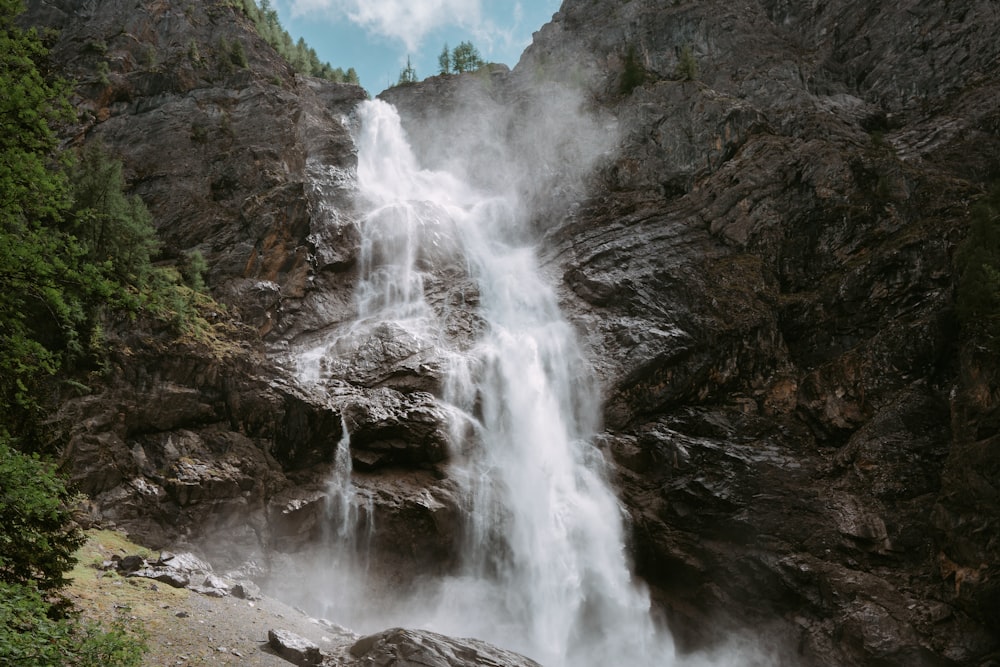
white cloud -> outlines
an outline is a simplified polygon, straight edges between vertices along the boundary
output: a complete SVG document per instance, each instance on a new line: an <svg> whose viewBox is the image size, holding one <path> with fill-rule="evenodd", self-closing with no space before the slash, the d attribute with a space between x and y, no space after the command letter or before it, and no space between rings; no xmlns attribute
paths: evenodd
<svg viewBox="0 0 1000 667"><path fill-rule="evenodd" d="M483 29L481 0L291 0L292 15L310 15L319 14L334 18L346 18L372 34L399 40L411 51L417 51L423 38L435 29L448 26L461 27L477 33Z"/></svg>

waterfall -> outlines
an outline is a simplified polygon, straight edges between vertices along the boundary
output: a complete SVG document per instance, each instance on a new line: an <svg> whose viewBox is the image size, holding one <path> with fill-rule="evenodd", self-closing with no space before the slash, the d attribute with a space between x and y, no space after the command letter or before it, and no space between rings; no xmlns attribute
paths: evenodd
<svg viewBox="0 0 1000 667"><path fill-rule="evenodd" d="M467 518L462 567L419 601L425 614L416 622L430 629L459 636L474 636L523 653L550 667L566 665L669 664L674 653L668 636L654 628L648 595L633 582L626 554L622 510L609 484L601 452L591 444L600 399L570 326L561 315L554 292L543 278L532 247L526 246L516 201L480 192L451 174L419 169L393 107L376 99L359 106L358 187L366 214L362 231L361 281L356 296L360 322L390 321L416 336L435 337L443 347L433 309L425 302L425 282L433 267L457 261L478 287L483 333L469 348L441 350L449 365L444 396L456 413L450 473L460 486Z"/></svg>

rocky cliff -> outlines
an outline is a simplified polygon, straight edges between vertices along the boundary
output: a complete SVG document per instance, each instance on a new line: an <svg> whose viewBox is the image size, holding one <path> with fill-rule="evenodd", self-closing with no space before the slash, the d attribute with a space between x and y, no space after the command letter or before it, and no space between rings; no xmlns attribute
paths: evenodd
<svg viewBox="0 0 1000 667"><path fill-rule="evenodd" d="M790 651L789 665L990 665L999 658L997 378L995 358L966 339L955 319L954 249L966 233L969 205L1000 172L1000 14L993 3L973 0L850 3L758 0L742 3L567 0L513 69L431 80L384 93L400 109L427 164L461 165L473 179L514 181L533 212L545 263L587 348L605 395L603 444L616 464L616 480L632 519L635 562L684 645L704 645L723 628L752 627ZM312 396L287 368L287 351L352 318L358 244L352 200L354 157L348 117L362 90L294 77L227 2L29 3L29 20L62 29L53 55L80 83L78 141L99 137L123 157L134 189L150 206L168 255L198 248L210 259L212 291L250 330L219 352L149 338L123 340L103 393L66 402L56 418L73 475L95 499L94 512L159 542L198 541L225 527L246 553L296 549L317 536L324 476L344 422L352 433L357 483L374 494L384 561L416 568L448 568L455 513L435 358L388 328L336 361L343 380L336 391ZM475 303L462 281L445 270L430 288L441 302ZM529 158L518 173L491 173L498 151ZM460 339L478 326L473 316L458 316L452 334ZM555 154L539 150L541 135L564 138ZM441 140L442 129L475 143ZM233 55L238 41L248 64Z"/></svg>

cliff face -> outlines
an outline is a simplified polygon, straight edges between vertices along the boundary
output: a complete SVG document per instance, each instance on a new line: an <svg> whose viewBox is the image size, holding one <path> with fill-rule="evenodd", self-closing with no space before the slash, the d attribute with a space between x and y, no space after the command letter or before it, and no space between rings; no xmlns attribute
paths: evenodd
<svg viewBox="0 0 1000 667"><path fill-rule="evenodd" d="M965 233L969 204L1000 171L1000 11L990 2L698 2L567 2L511 71L435 79L385 92L411 126L414 143L430 164L461 163L473 179L514 179L535 216L542 256L605 390L604 443L633 522L635 561L684 643L709 643L711 627L763 627L794 654L791 664L892 665L992 664L999 647L996 361L965 342L955 320L953 250ZM342 359L342 391L310 396L281 365L287 348L352 317L358 242L352 211L354 151L345 118L363 91L294 77L253 34L247 19L224 3L29 3L29 20L62 29L53 56L82 81L77 105L86 113L76 139L99 137L123 157L130 179L153 213L169 254L199 248L210 261L213 293L262 336L216 354L129 340L101 394L67 402L58 417L74 476L96 499L95 513L160 541L203 539L222 527L240 537L243 551L295 548L316 536L322 483L344 420L350 423L358 481L375 495L385 560L446 569L454 530L452 489L441 464L446 452L436 361L386 329L378 346ZM537 136L599 136L583 161L537 149ZM523 173L495 175L496 138L525 161ZM466 289L445 271L431 287L443 300ZM478 325L472 316L456 320L454 336L468 336ZM479 138L472 148L428 129ZM232 54L239 41L249 67Z"/></svg>
<svg viewBox="0 0 1000 667"><path fill-rule="evenodd" d="M583 81L593 113L615 117L621 145L594 175L586 200L539 216L548 266L562 278L564 305L586 340L605 389L605 439L618 465L618 479L633 517L637 566L670 611L683 638L698 643L722 621L761 627L783 618L779 633L798 650L802 664L977 664L996 649L996 569L995 443L992 428L975 427L995 413L991 363L966 353L955 317L952 254L965 229L968 204L998 172L998 46L989 36L999 16L987 3L739 3L633 3L570 2L538 33L512 74L499 84L432 79L413 90L393 89L383 95L403 110L415 133L442 110L428 99L447 99L462 85L501 105L519 104L530 86ZM455 129L465 122L459 112L440 123Z"/></svg>

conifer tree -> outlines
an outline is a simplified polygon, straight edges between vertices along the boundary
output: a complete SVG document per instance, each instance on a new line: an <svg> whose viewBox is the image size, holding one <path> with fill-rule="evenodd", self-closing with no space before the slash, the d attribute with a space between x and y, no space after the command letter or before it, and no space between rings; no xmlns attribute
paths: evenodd
<svg viewBox="0 0 1000 667"><path fill-rule="evenodd" d="M451 57L448 45L445 42L443 49L438 58L439 68L439 74L446 75L451 73Z"/></svg>
<svg viewBox="0 0 1000 667"><path fill-rule="evenodd" d="M469 41L464 41L454 48L451 58L451 63L452 69L455 73L459 73L475 71L481 68L485 64L480 55L477 48Z"/></svg>
<svg viewBox="0 0 1000 667"><path fill-rule="evenodd" d="M416 83L418 79L416 71L412 66L409 54L407 57L407 65L400 73L397 85L403 85Z"/></svg>

